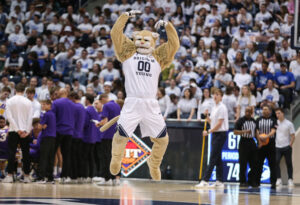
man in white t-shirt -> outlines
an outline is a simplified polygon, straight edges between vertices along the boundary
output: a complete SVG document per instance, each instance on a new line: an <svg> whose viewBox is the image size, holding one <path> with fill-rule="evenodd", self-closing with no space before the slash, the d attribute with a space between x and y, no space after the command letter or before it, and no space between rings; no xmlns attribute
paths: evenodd
<svg viewBox="0 0 300 205"><path fill-rule="evenodd" d="M250 74L247 73L248 67L247 63L243 63L241 66L241 73L237 73L234 77L234 82L236 82L237 86L239 86L241 89L244 85L248 85L251 81L252 83L252 78Z"/></svg>
<svg viewBox="0 0 300 205"><path fill-rule="evenodd" d="M299 50L297 56L296 60L291 61L289 68L290 72L292 72L294 74L296 82L296 85L295 90L299 92L300 90L300 54Z"/></svg>
<svg viewBox="0 0 300 205"><path fill-rule="evenodd" d="M236 32L233 38L239 42L239 48L240 50L244 50L249 42L250 42L250 38L248 36L247 37L245 33L246 27L246 25L242 25L244 24L240 25L239 32Z"/></svg>
<svg viewBox="0 0 300 205"><path fill-rule="evenodd" d="M62 29L62 24L59 23L59 17L60 16L57 15L53 16L52 23L51 23L47 26L47 30L49 30L53 33L52 34L57 36L61 33Z"/></svg>
<svg viewBox="0 0 300 205"><path fill-rule="evenodd" d="M277 175L277 180L276 184L277 186L281 186L282 184L280 168L280 163L282 156L284 156L288 172L288 184L289 188L294 186L293 181L293 174L292 153L292 147L295 140L295 131L293 123L286 119L285 120L284 112L281 108L277 108L275 112L276 112L276 117L278 118L277 122L276 137L276 153Z"/></svg>
<svg viewBox="0 0 300 205"><path fill-rule="evenodd" d="M81 63L82 67L81 66L81 71L85 73L88 73L91 68L92 70L93 64L93 60L87 57L88 55L87 49L86 51L85 49L83 50L82 51L80 60L79 58L76 63L79 62Z"/></svg>
<svg viewBox="0 0 300 205"><path fill-rule="evenodd" d="M89 16L85 15L87 16L84 16L83 21L84 22L80 24L76 27L84 34L88 34L88 35L92 32L93 28L92 24L90 24L90 21Z"/></svg>
<svg viewBox="0 0 300 205"><path fill-rule="evenodd" d="M261 107L262 106L265 104L267 104L274 109L275 108L278 106L279 98L279 94L278 90L274 87L274 83L272 79L269 79L267 82L267 88L263 90L262 99L263 103L262 101Z"/></svg>
<svg viewBox="0 0 300 205"><path fill-rule="evenodd" d="M103 69L100 73L100 83L103 84L105 84L103 83L109 81L111 82L115 80L120 78L120 72L116 69L113 67L113 63L112 60L108 60L107 62L106 69Z"/></svg>
<svg viewBox="0 0 300 205"><path fill-rule="evenodd" d="M223 90L224 91L225 89L229 84L232 80L232 78L231 74L227 73L227 69L225 65L222 65L220 68L220 72L215 75L214 82L214 86L218 88Z"/></svg>
<svg viewBox="0 0 300 205"><path fill-rule="evenodd" d="M215 68L214 70L214 63L210 58L209 60L209 55L207 51L203 51L202 53L202 57L198 58L197 61L196 68L204 67L207 71L211 73L214 72Z"/></svg>
<svg viewBox="0 0 300 205"><path fill-rule="evenodd" d="M176 81L173 79L171 79L170 82L170 86L165 88L165 90L166 94L170 96L171 94L175 94L178 98L179 97L181 93L180 88L176 86Z"/></svg>
<svg viewBox="0 0 300 205"><path fill-rule="evenodd" d="M190 62L186 62L184 67L183 67L181 71L176 78L176 80L179 84L179 87L183 87L189 84L189 80L193 78L193 79L197 79L199 75L193 71L192 70L192 63Z"/></svg>
<svg viewBox="0 0 300 205"><path fill-rule="evenodd" d="M17 47L22 47L26 45L27 41L27 40L26 36L22 33L20 32L21 28L19 25L16 25L15 28L15 32L10 34L8 38L8 41L13 44Z"/></svg>
<svg viewBox="0 0 300 205"><path fill-rule="evenodd" d="M109 10L113 13L114 12L118 12L118 6L119 5L115 4L115 0L108 0L108 2L103 5L102 9L103 13L106 8L111 9Z"/></svg>
<svg viewBox="0 0 300 205"><path fill-rule="evenodd" d="M108 81L107 80L104 84L104 93L107 94L110 100L115 100L113 101L117 100L117 96L111 92L112 88L112 82Z"/></svg>

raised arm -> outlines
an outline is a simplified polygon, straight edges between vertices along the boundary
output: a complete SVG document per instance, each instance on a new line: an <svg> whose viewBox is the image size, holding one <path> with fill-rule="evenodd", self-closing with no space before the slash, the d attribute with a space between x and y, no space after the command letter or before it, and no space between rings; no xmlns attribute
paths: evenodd
<svg viewBox="0 0 300 205"><path fill-rule="evenodd" d="M114 25L110 33L114 48L117 59L121 62L123 62L133 55L136 51L136 46L135 48L134 42L124 35L123 31L126 24L129 18L134 16L137 13L133 13L133 11L129 11L131 12L126 12L121 15L117 20Z"/></svg>
<svg viewBox="0 0 300 205"><path fill-rule="evenodd" d="M165 26L166 34L167 32L168 41L157 48L155 50L153 54L153 55L159 63L161 66L162 70L168 67L172 62L176 53L180 46L179 40L176 29L174 27L171 22L166 22L161 20L159 21L158 21L155 27Z"/></svg>

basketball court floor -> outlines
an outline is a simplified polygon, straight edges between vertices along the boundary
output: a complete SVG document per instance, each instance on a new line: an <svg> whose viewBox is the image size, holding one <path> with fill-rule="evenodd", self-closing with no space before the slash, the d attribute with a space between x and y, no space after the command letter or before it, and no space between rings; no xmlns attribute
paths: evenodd
<svg viewBox="0 0 300 205"><path fill-rule="evenodd" d="M120 186L98 186L91 184L76 185L48 184L37 184L33 183L29 184L18 183L12 184L6 184L0 183L0 204L57 204L61 205L80 204L124 205L174 205L197 204L201 205L220 204L226 204L233 205L237 204L272 205L283 205L287 204L300 205L300 187L296 187L289 189L285 186L275 191L271 190L269 186L266 185L256 189L240 188L235 184L226 184L224 189L207 188L203 189L194 189L195 182L166 181L158 182L152 182L148 180L141 180L123 179Z"/></svg>

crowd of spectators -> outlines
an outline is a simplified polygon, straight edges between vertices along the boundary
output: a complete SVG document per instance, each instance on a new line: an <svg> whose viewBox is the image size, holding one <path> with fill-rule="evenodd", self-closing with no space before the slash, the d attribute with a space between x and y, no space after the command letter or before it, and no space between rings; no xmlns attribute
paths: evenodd
<svg viewBox="0 0 300 205"><path fill-rule="evenodd" d="M56 95L57 88L61 87L78 92L83 104L85 99L84 94L88 93L97 96L102 93L107 93L112 100L125 99L124 80L121 65L116 59L109 31L120 14L131 9L143 11L141 15L129 20L123 33L131 39L133 31L145 29L155 32L154 26L156 21L160 19L167 20L173 23L178 33L181 45L175 57L173 64L163 71L159 83L160 88L157 96L165 118L188 119L202 119L212 106L213 101L210 95L212 86L227 92L222 101L228 106L230 120L233 120L243 116L247 106L251 106L259 113L261 106L268 104L274 108L278 106L289 109L290 103L300 89L300 53L291 47L291 28L294 22L294 0L186 0L182 1L174 0L121 0L109 0L104 5L95 7L93 12L89 13L83 8L72 8L77 2L66 1L13 0L0 3L0 42L1 102L5 103L6 98L14 95L14 85L21 82L36 91L32 101L36 100L35 104L42 100L50 99L50 95ZM158 31L161 37L157 45L167 41L164 29Z"/></svg>

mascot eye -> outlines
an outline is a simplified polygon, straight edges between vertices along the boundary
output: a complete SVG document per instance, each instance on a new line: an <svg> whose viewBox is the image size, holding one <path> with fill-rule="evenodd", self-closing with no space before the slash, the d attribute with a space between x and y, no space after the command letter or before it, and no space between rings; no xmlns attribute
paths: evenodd
<svg viewBox="0 0 300 205"><path fill-rule="evenodd" d="M150 40L147 39L143 39L148 42Z"/></svg>

